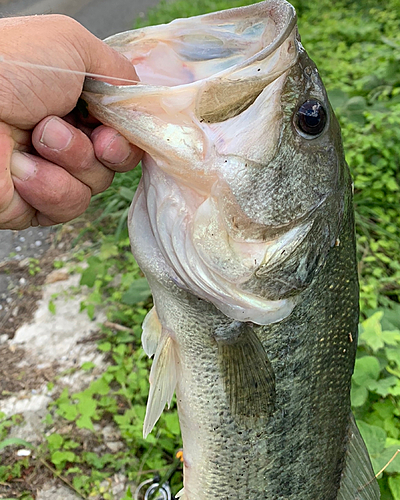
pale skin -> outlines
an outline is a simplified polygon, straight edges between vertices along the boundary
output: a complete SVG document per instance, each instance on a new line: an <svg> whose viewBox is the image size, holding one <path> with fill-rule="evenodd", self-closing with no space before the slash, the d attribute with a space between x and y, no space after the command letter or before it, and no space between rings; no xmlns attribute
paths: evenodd
<svg viewBox="0 0 400 500"><path fill-rule="evenodd" d="M21 229L39 225L46 226L70 221L84 212L88 206L91 196L107 189L111 183L115 172L125 172L134 168L141 159L142 151L130 144L113 129L101 125L94 128L81 123L70 113L75 107L82 90L84 76L22 67L0 61L0 229ZM135 70L128 60L114 51L71 18L57 15L0 19L0 55L8 61L15 60L128 79L137 80Z"/></svg>

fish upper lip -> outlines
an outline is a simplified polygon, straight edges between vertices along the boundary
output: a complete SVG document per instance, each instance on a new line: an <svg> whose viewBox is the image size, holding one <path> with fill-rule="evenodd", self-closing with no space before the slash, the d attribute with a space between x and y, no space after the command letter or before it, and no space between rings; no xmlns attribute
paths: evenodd
<svg viewBox="0 0 400 500"><path fill-rule="evenodd" d="M180 88L190 87L195 85L202 81L223 78L248 66L257 61L261 61L269 56L281 46L296 26L297 20L296 12L293 6L287 2L279 1L280 5L285 4L288 10L287 15L287 23L283 30L279 32L275 39L271 43L255 54L247 59L224 70L218 72L209 77L204 78L176 86ZM156 88L159 89L171 88L168 86L148 84L139 82L133 85L115 85L88 77L84 80L83 92L100 93L107 95L117 95L132 94L132 90L140 88L142 93L145 88L153 92ZM106 43L110 43L117 37L122 34L116 34L104 40ZM286 68L281 74L292 67L297 62L297 56L290 66ZM259 4L253 5L248 7L258 7L260 10L263 2ZM214 15L213 13L203 16L205 17ZM230 12L236 9L229 9Z"/></svg>

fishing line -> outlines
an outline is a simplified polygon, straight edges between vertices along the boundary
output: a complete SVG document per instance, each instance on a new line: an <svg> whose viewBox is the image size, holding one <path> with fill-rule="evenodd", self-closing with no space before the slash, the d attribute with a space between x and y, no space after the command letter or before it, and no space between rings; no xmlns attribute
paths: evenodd
<svg viewBox="0 0 400 500"><path fill-rule="evenodd" d="M33 63L22 61L5 59L3 56L0 56L0 63L4 63L11 64L23 67L33 68L64 73L70 73L88 77L96 78L109 79L127 83L133 84L135 85L139 83L137 80L126 79L112 76L86 72L50 66Z"/></svg>

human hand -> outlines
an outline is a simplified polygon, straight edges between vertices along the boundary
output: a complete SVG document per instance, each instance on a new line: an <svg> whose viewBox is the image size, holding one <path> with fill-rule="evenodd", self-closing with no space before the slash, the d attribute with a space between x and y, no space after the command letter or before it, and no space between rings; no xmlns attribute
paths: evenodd
<svg viewBox="0 0 400 500"><path fill-rule="evenodd" d="M34 225L50 225L68 221L80 215L88 206L91 196L106 189L112 181L115 172L124 172L136 167L143 153L110 127L99 126L92 131L86 126L78 123L69 113L73 110L82 91L84 76L13 65L7 61L22 61L84 72L95 73L136 80L137 76L130 62L98 39L77 22L65 16L51 15L6 19L0 19L0 54L6 59L0 64L0 229L21 229Z"/></svg>

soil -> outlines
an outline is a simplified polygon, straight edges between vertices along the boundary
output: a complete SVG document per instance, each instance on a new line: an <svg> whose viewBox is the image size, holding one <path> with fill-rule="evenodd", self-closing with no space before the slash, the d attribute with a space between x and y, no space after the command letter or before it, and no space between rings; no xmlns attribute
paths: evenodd
<svg viewBox="0 0 400 500"><path fill-rule="evenodd" d="M81 224L66 225L45 233L41 240L35 240L41 243L39 251L32 252L29 247L25 248L17 247L17 251L21 248L22 253L17 253L11 257L6 257L4 261L0 263L0 281L3 285L4 290L0 297L0 343L5 340L5 335L12 339L16 331L21 325L30 321L37 307L37 303L42 295L41 287L45 282L47 277L54 269L53 264L55 260L63 260L68 256L71 249L71 243L77 235ZM24 242L29 239L29 235L22 237Z"/></svg>
<svg viewBox="0 0 400 500"><path fill-rule="evenodd" d="M8 344L0 346L0 357L1 361L0 370L0 400L4 399L19 391L33 391L37 390L42 386L52 380L57 372L58 362L53 362L50 367L40 368L32 368L32 366L22 366L26 364L26 350Z"/></svg>
<svg viewBox="0 0 400 500"><path fill-rule="evenodd" d="M107 320L102 310L97 312L95 321L91 321L85 312L80 312L80 304L88 292L84 287L78 287L80 276L74 275L70 269L70 262L73 257L72 243L83 226L78 223L51 233L47 242L48 250L43 252L32 265L32 260L11 258L0 264L0 272L8 283L6 293L2 298L3 307L0 311L0 411L8 417L16 414L17 420L6 438L17 438L33 443L31 466L22 472L20 477L15 476L0 484L0 499L23 499L28 492L36 500L76 500L81 498L70 486L58 478L52 466L40 456L36 456L39 444L45 442L47 432L67 432L65 421L56 416L50 429L44 417L49 413L49 404L57 398L66 386L72 393L82 390L104 370L106 360L96 348L99 337L99 325ZM82 430L72 437L85 449L96 450L100 453L111 452L107 445L114 446L111 436L108 443L105 437L100 444L93 434ZM9 446L0 451L0 465L17 465L25 459L17 455L18 447ZM77 370L85 361L92 361L97 366L89 374ZM119 478L114 486L124 490L126 481ZM65 261L65 267L54 269L54 261ZM55 314L48 309L50 301L54 302ZM105 428L97 429L101 436L109 423L104 422Z"/></svg>

